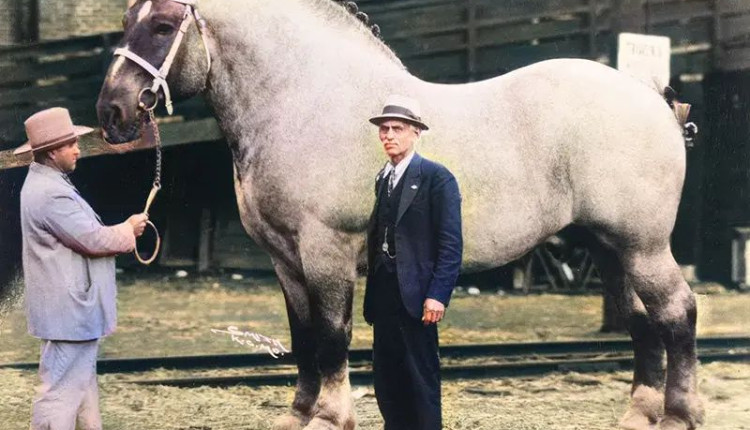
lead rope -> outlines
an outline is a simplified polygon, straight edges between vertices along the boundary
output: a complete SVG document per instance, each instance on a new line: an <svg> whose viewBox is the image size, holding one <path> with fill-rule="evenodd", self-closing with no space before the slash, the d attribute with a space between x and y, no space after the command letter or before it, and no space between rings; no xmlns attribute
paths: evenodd
<svg viewBox="0 0 750 430"><path fill-rule="evenodd" d="M161 142L159 130L153 112L153 106L149 109L140 104L145 108L148 113L156 144L155 147L156 154L155 171L151 190L147 199L143 213L148 215L151 206L158 192L161 188L161 169L162 163ZM134 253L137 260L144 265L150 265L156 258L160 248L161 241L159 233L154 224L149 220L145 221L154 231L156 238L156 242L153 253L148 259L142 258L138 251L137 244L134 249Z"/></svg>

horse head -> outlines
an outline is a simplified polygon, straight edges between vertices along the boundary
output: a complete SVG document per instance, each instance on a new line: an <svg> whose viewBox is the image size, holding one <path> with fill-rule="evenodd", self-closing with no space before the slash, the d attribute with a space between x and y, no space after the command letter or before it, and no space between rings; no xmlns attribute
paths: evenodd
<svg viewBox="0 0 750 430"><path fill-rule="evenodd" d="M148 111L153 109L160 101L164 100L168 113L172 113L172 98L179 99L189 98L205 89L211 65L205 25L197 10L196 0L139 0L131 2L123 18L124 33L120 46L115 51L115 58L109 68L97 102L98 118L108 142L123 143L140 137L142 124L149 120Z"/></svg>

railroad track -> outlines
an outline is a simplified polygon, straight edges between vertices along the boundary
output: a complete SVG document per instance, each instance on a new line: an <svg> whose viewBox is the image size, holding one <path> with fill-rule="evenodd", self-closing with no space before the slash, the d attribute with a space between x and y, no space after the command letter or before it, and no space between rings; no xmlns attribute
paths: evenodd
<svg viewBox="0 0 750 430"><path fill-rule="evenodd" d="M587 372L632 369L633 363L631 344L630 340L595 340L590 341L536 342L446 346L439 349L444 364L440 373L444 379L476 379L498 377L534 376L552 372L568 371ZM117 373L140 372L158 369L188 370L199 369L228 369L247 368L255 370L255 374L223 376L136 380L130 380L125 382L148 385L166 385L179 387L251 385L292 385L296 383L296 372L284 371L286 366L294 365L293 357L289 355L274 358L267 354L252 353L248 354L235 354L114 359L103 359L98 361L98 373ZM750 361L750 337L714 337L698 339L699 359L704 363L719 361ZM353 384L372 384L371 360L372 351L368 349L350 350L350 378ZM14 363L0 366L0 368L35 369L38 363ZM260 367L264 373L256 373Z"/></svg>

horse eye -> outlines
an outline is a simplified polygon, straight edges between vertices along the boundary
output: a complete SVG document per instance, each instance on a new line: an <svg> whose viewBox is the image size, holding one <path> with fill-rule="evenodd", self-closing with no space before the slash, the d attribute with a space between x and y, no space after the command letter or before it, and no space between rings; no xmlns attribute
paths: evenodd
<svg viewBox="0 0 750 430"><path fill-rule="evenodd" d="M155 31L157 34L162 35L170 35L174 30L174 29L171 25L163 23L161 23L156 26Z"/></svg>

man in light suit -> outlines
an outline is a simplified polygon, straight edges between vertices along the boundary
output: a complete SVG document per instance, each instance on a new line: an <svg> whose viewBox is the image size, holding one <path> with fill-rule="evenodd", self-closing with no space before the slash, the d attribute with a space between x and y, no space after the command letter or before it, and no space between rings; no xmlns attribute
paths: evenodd
<svg viewBox="0 0 750 430"><path fill-rule="evenodd" d="M77 422L81 430L97 430L102 428L99 410L96 371L98 339L113 332L116 325L116 292L114 255L133 251L136 237L142 234L147 218L144 214L133 215L125 222L112 226L103 225L100 218L81 196L66 175L74 170L79 156L78 137L93 130L89 128L73 125L67 109L52 108L34 114L24 122L29 141L14 151L17 156L32 151L34 158L21 191L21 221L23 240L22 254L25 285L25 306L29 334L42 340L39 370L41 385L32 407L31 430L74 430Z"/></svg>
<svg viewBox="0 0 750 430"><path fill-rule="evenodd" d="M444 166L421 157L413 148L427 126L421 119L419 103L415 100L400 96L390 96L380 115L369 120L379 127L379 137L390 160L376 179L376 203L371 216L368 231L368 272L364 306L364 319L374 327L373 359L376 398L387 430L433 430L441 428L440 374L437 324L443 317L461 266L462 241L460 203L461 199L456 179Z"/></svg>

